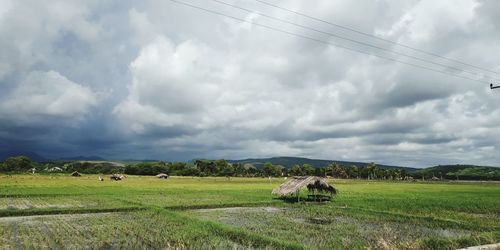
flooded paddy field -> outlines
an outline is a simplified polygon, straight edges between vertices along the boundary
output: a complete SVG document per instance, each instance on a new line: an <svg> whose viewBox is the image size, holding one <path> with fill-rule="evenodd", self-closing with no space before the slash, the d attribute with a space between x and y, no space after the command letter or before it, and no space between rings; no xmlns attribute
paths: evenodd
<svg viewBox="0 0 500 250"><path fill-rule="evenodd" d="M328 180L339 192L331 202L291 202L271 195L271 190L285 180L281 179L247 178L223 178L175 177L164 180L148 177L130 176L121 182L97 181L97 176L85 176L81 178L41 176L36 177L22 175L18 176L0 176L0 245L10 249L83 249L145 248L150 249L324 249L448 249L500 242L500 185L496 183L421 183L345 180Z"/></svg>

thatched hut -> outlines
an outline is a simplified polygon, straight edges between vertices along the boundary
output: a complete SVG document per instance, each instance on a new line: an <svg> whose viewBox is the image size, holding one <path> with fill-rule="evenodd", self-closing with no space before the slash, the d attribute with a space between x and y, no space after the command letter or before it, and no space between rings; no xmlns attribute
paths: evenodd
<svg viewBox="0 0 500 250"><path fill-rule="evenodd" d="M120 181L120 180L124 179L124 176L122 176L124 175L114 174L110 176L110 180Z"/></svg>
<svg viewBox="0 0 500 250"><path fill-rule="evenodd" d="M294 195L296 195L298 202L300 198L299 194L301 189L307 188L309 192L309 197L313 197L314 199L318 198L321 200L326 197L322 194L328 194L330 199L337 193L336 189L332 186L326 182L326 179L320 177L312 176L307 176L303 177L294 177L273 190L271 194L277 195L283 197Z"/></svg>
<svg viewBox="0 0 500 250"><path fill-rule="evenodd" d="M51 172L61 172L64 170L62 168L58 167L51 167L53 168L49 168L48 171Z"/></svg>
<svg viewBox="0 0 500 250"><path fill-rule="evenodd" d="M81 174L79 172L75 171L71 173L71 176L76 177L81 177Z"/></svg>
<svg viewBox="0 0 500 250"><path fill-rule="evenodd" d="M161 174L157 174L156 177L162 179L166 179L170 176L169 175L164 173L159 173Z"/></svg>

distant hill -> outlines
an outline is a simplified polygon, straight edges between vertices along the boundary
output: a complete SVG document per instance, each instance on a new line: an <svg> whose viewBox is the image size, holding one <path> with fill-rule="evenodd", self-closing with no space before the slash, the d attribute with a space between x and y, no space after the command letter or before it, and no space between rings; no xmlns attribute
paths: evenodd
<svg viewBox="0 0 500 250"><path fill-rule="evenodd" d="M28 151L0 151L0 162L1 162L10 157L15 156L26 156L30 158L31 160L39 162L48 160L44 157L34 152Z"/></svg>
<svg viewBox="0 0 500 250"><path fill-rule="evenodd" d="M440 165L419 170L414 173L418 177L422 177L422 175L428 178L434 176L440 178L448 179L471 180L500 180L500 167L487 166L467 165L455 164L457 165Z"/></svg>
<svg viewBox="0 0 500 250"><path fill-rule="evenodd" d="M324 167L332 163L336 163L343 167L355 165L359 168L364 167L369 163L361 162L339 161L333 160L313 159L298 157L273 157L269 158L256 158L237 160L227 160L231 163L251 164L259 168L263 166L265 162L270 162L276 165L281 165L287 168L290 168L296 165L310 164L314 167ZM404 169L409 172L413 172L419 169L399 166L395 166L379 164L375 164L380 168L387 169Z"/></svg>
<svg viewBox="0 0 500 250"><path fill-rule="evenodd" d="M102 157L93 155L94 156L83 156L65 157L59 159L64 160L69 160L74 161L72 160L87 161L105 161L106 159Z"/></svg>
<svg viewBox="0 0 500 250"><path fill-rule="evenodd" d="M122 159L120 160L115 160L116 162L120 162L126 164L134 164L146 162L157 162L161 160L147 159Z"/></svg>

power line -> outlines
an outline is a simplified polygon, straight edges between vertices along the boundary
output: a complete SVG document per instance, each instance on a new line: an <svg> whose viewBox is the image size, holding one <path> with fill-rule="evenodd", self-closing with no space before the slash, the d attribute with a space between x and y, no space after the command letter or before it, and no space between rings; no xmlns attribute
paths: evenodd
<svg viewBox="0 0 500 250"><path fill-rule="evenodd" d="M254 13L267 18L298 27L334 37L347 41L359 44L365 46L370 47L388 52L388 53L392 53L396 55L407 57L412 59L436 65L458 71L462 71L472 75L481 77L480 73L467 70L455 67L440 63L435 62L431 60L424 59L414 56L384 48L379 46L374 45L360 41L335 34L317 29L312 27L303 25L289 21L288 20L275 17L259 12L228 3L218 0L211 0L218 3L224 5L251 13ZM487 77L495 80L500 81L500 78L496 78L491 76Z"/></svg>
<svg viewBox="0 0 500 250"><path fill-rule="evenodd" d="M353 51L364 54L378 57L384 59L415 67L432 71L453 76L460 78L483 83L491 83L486 81L485 81L468 77L455 74L449 72L411 63L392 58L352 48L347 47L326 41L302 35L284 30L270 26L246 20L232 16L216 11L208 9L188 3L176 0L169 0L172 2L183 5L210 13L222 16L242 22L248 23L257 26L265 28L282 33L302 38L321 43Z"/></svg>
<svg viewBox="0 0 500 250"><path fill-rule="evenodd" d="M462 61L442 56L438 54L413 47L400 43L383 38L364 32L331 22L311 16L297 11L292 10L273 4L267 2L262 0L254 0L268 6L269 6L301 16L317 21L336 27L342 29L366 36L379 40L396 45L416 51L422 53L432 56L440 58L457 63L471 67L477 69L500 75L500 73L492 70L481 67L476 66Z"/></svg>

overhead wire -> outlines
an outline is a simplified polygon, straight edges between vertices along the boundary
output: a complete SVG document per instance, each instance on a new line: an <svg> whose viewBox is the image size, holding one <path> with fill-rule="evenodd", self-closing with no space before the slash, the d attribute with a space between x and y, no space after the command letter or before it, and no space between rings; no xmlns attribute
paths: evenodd
<svg viewBox="0 0 500 250"><path fill-rule="evenodd" d="M425 54L436 57L467 66L480 70L500 75L500 72L495 71L487 68L481 67L455 59L443 56L436 53L427 51L397 42L377 36L348 27L347 26L338 24L318 18L293 10L283 7L261 0L254 0L265 5L269 6L291 13L313 20L327 24L341 29L346 30L365 36L396 45L402 47Z"/></svg>
<svg viewBox="0 0 500 250"><path fill-rule="evenodd" d="M416 64L377 54L353 48L348 47L338 44L303 35L295 33L267 25L250 21L229 15L224 13L188 3L182 1L176 0L169 0L172 2L189 7L213 14L236 20L240 22L247 23L260 27L282 33L301 38L336 47L364 54L381 58L386 60L393 61L403 64L427 70L444 74L460 78L483 83L491 83L486 81L456 74L450 73L452 72L432 68Z"/></svg>
<svg viewBox="0 0 500 250"><path fill-rule="evenodd" d="M316 29L316 28L304 25L289 21L285 19L279 18L272 16L256 11L248 9L243 7L218 0L211 0L217 3L224 5L250 13L254 13L261 16L284 23L323 34L341 39L347 41L369 47L388 52L397 55L406 57L423 62L432 64L447 68L453 70L457 71L461 71L475 76L484 77L484 75L478 75L481 73L470 71L463 69L440 63L414 56L392 50L364 42L342 36L328 32ZM496 78L491 76L485 77L487 78L494 79L500 82L500 78Z"/></svg>

